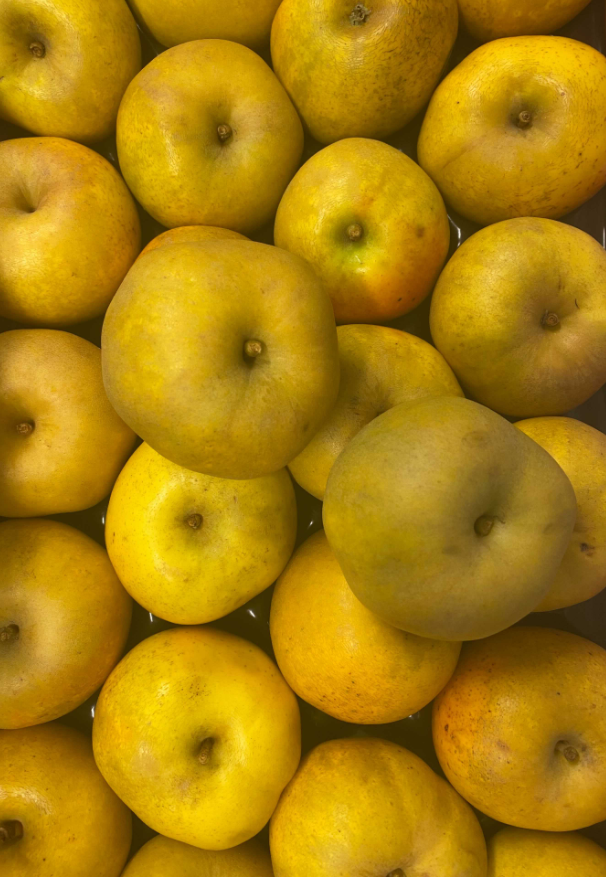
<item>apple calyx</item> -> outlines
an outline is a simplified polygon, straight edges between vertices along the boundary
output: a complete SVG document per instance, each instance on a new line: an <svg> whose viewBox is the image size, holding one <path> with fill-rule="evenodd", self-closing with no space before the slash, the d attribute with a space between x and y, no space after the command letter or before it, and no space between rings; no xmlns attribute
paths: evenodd
<svg viewBox="0 0 606 877"><path fill-rule="evenodd" d="M552 312L546 310L543 315L541 319L541 325L548 328L554 328L559 325L560 321L558 315Z"/></svg>
<svg viewBox="0 0 606 877"><path fill-rule="evenodd" d="M195 530L200 528L203 522L203 516L195 512L186 518L186 522L190 528Z"/></svg>
<svg viewBox="0 0 606 877"><path fill-rule="evenodd" d="M13 623L12 623L4 627L0 628L0 642L8 642L16 640L19 636L19 626Z"/></svg>
<svg viewBox="0 0 606 877"><path fill-rule="evenodd" d="M35 39L29 46L29 50L34 58L44 58L46 53L46 48L43 43Z"/></svg>
<svg viewBox="0 0 606 877"><path fill-rule="evenodd" d="M578 750L567 741L565 740L560 740L556 745L555 750L563 755L566 760L570 763L574 763L578 762L580 757Z"/></svg>
<svg viewBox="0 0 606 877"><path fill-rule="evenodd" d="M24 435L28 435L32 433L34 429L34 424L30 421L24 421L16 424L16 430L19 434Z"/></svg>
<svg viewBox="0 0 606 877"><path fill-rule="evenodd" d="M223 143L227 142L233 135L233 131L230 125L226 124L220 124L217 128L217 135L220 142Z"/></svg>
<svg viewBox="0 0 606 877"><path fill-rule="evenodd" d="M362 226L358 223L353 223L349 225L346 231L347 236L350 241L355 242L359 241L363 235L363 230Z"/></svg>
<svg viewBox="0 0 606 877"><path fill-rule="evenodd" d="M531 126L532 122L532 115L528 110L523 110L518 114L516 122L517 127L522 129L526 129Z"/></svg>
<svg viewBox="0 0 606 877"><path fill-rule="evenodd" d="M23 836L23 826L21 822L17 820L11 820L0 823L0 844L8 844L20 840Z"/></svg>
<svg viewBox="0 0 606 877"><path fill-rule="evenodd" d="M361 26L367 21L372 11L366 7L361 3L357 3L354 7L349 16L349 20L353 26Z"/></svg>
<svg viewBox="0 0 606 877"><path fill-rule="evenodd" d="M474 528L475 531L478 536L486 536L490 533L492 529L494 524L495 518L487 515L482 515L475 521Z"/></svg>
<svg viewBox="0 0 606 877"><path fill-rule="evenodd" d="M203 740L198 754L198 759L200 763L204 765L207 764L210 758L214 744L214 738L210 737Z"/></svg>
<svg viewBox="0 0 606 877"><path fill-rule="evenodd" d="M244 349L244 353L246 357L251 358L255 358L260 355L263 351L263 344L259 341L254 339L250 339L245 342Z"/></svg>

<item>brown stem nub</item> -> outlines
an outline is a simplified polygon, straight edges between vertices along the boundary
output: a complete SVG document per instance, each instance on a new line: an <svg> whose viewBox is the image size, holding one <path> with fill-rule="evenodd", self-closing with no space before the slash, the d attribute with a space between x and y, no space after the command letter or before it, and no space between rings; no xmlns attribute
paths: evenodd
<svg viewBox="0 0 606 877"><path fill-rule="evenodd" d="M367 21L372 11L366 7L361 3L357 3L348 17L353 26L361 26Z"/></svg>
<svg viewBox="0 0 606 877"><path fill-rule="evenodd" d="M230 139L233 133L232 128L227 124L220 124L217 128L217 135L220 142L224 143Z"/></svg>
<svg viewBox="0 0 606 877"><path fill-rule="evenodd" d="M204 739L199 750L198 759L201 764L207 764L211 756L212 751L214 744L214 738L211 737Z"/></svg>
<svg viewBox="0 0 606 877"><path fill-rule="evenodd" d="M0 642L8 642L16 640L19 636L19 629L18 625L12 623L4 627L0 628Z"/></svg>
<svg viewBox="0 0 606 877"><path fill-rule="evenodd" d="M245 356L251 358L255 358L261 354L263 350L262 342L252 339L246 341L244 347L244 352Z"/></svg>
<svg viewBox="0 0 606 877"><path fill-rule="evenodd" d="M20 434L25 436L31 434L34 429L34 424L30 421L24 421L16 424L16 431Z"/></svg>
<svg viewBox="0 0 606 877"><path fill-rule="evenodd" d="M519 113L517 117L516 124L519 128L524 129L528 128L532 123L532 115L529 111L525 110Z"/></svg>
<svg viewBox="0 0 606 877"><path fill-rule="evenodd" d="M35 58L44 58L46 53L46 48L43 43L35 39L29 46L29 50Z"/></svg>
<svg viewBox="0 0 606 877"><path fill-rule="evenodd" d="M23 837L23 826L21 822L17 820L11 820L0 823L0 844L7 844L18 840Z"/></svg>
<svg viewBox="0 0 606 877"><path fill-rule="evenodd" d="M363 235L363 230L362 226L358 223L354 223L349 225L346 231L347 236L351 242L355 242L359 241Z"/></svg>
<svg viewBox="0 0 606 877"><path fill-rule="evenodd" d="M482 536L487 536L491 531L493 527L495 518L486 515L482 515L476 520L474 525L474 529L477 535Z"/></svg>
<svg viewBox="0 0 606 877"><path fill-rule="evenodd" d="M556 752L560 752L569 763L574 763L578 762L580 756L576 748L571 745L567 740L559 740L555 748Z"/></svg>
<svg viewBox="0 0 606 877"><path fill-rule="evenodd" d="M558 315L552 312L546 310L543 315L541 319L541 323L544 327L553 328L559 325L560 321Z"/></svg>
<svg viewBox="0 0 606 877"><path fill-rule="evenodd" d="M197 513L193 513L186 520L187 524L194 530L199 529L203 522L203 516Z"/></svg>

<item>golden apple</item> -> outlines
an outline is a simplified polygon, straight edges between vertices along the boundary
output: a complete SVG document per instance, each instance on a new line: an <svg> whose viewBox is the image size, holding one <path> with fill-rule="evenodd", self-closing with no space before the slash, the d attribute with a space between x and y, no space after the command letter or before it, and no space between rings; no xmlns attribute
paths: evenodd
<svg viewBox="0 0 606 877"><path fill-rule="evenodd" d="M246 240L245 236L231 230L212 226L206 226L195 225L191 226L183 226L168 230L158 235L152 239L140 253L141 256L150 251L169 244L184 242L195 242L213 240L233 239Z"/></svg>
<svg viewBox="0 0 606 877"><path fill-rule="evenodd" d="M450 234L448 217L439 191L417 164L396 149L380 141L351 138L333 143L310 158L291 181L280 203L276 217L274 233L276 245L299 255L313 266L331 296L337 323L378 322L395 318L415 308L430 292L448 253Z"/></svg>
<svg viewBox="0 0 606 877"><path fill-rule="evenodd" d="M117 146L121 169L127 184L146 211L166 227L198 224L225 227L246 233L271 220L286 186L297 169L303 149L303 128L294 107L274 73L260 57L244 46L224 40L197 40L174 47L156 57L131 82L121 103L117 125Z"/></svg>
<svg viewBox="0 0 606 877"><path fill-rule="evenodd" d="M606 872L606 851L588 838L576 833L562 833L533 831L515 828L503 828L492 837L488 844L488 877L576 877L602 877Z"/></svg>
<svg viewBox="0 0 606 877"><path fill-rule="evenodd" d="M143 846L132 859L123 873L122 877L274 877L269 854L255 838L234 848L218 851L204 850L158 835Z"/></svg>
<svg viewBox="0 0 606 877"><path fill-rule="evenodd" d="M293 486L286 469L255 479L242 481L220 479L185 469L163 458L144 443L133 454L120 474L112 492L106 519L106 538L109 555L124 587L143 607L157 616L179 624L200 624L222 617L247 602L274 582L291 556L297 532L297 510Z"/></svg>
<svg viewBox="0 0 606 877"><path fill-rule="evenodd" d="M319 745L308 754L282 796L270 824L270 844L275 877L364 877L375 874L379 877L396 877L434 874L438 877L486 877L486 847L480 826L471 808L417 756L392 742L373 738L332 740Z"/></svg>
<svg viewBox="0 0 606 877"><path fill-rule="evenodd" d="M300 758L300 718L296 698L269 657L252 643L208 627L180 628L156 634L140 643L117 666L105 684L98 700L93 727L93 746L97 765L113 790L148 826L172 839L210 850L228 849L253 837L268 821L282 791L295 772Z"/></svg>
<svg viewBox="0 0 606 877"><path fill-rule="evenodd" d="M100 687L122 655L130 627L133 604L117 577L104 549L83 533L65 524L46 519L8 520L0 524L0 712L0 729L21 728L61 717L81 704Z"/></svg>
<svg viewBox="0 0 606 877"><path fill-rule="evenodd" d="M434 703L433 738L438 758L449 782L475 807L495 819L517 827L559 832L579 829L606 819L606 726L603 719L606 700L606 650L585 639L560 630L517 626L482 641L464 645L455 674Z"/></svg>
<svg viewBox="0 0 606 877"><path fill-rule="evenodd" d="M117 412L157 452L185 468L224 478L249 479L274 472L288 464L311 439L331 410L338 392L339 366L335 321L329 297L310 267L297 257L273 247L248 241L219 240L173 244L155 249L137 260L111 303L103 327L103 371L106 391Z"/></svg>
<svg viewBox="0 0 606 877"><path fill-rule="evenodd" d="M470 54L441 82L432 97L423 122L418 143L418 159L421 166L435 182L449 205L464 217L484 225L517 216L563 217L596 193L606 182L606 57L587 44L557 36L520 36L488 42Z"/></svg>
<svg viewBox="0 0 606 877"><path fill-rule="evenodd" d="M125 0L34 0L3 0L0 15L0 116L37 134L63 137L88 143L110 136L114 131L119 103L128 84L141 67L141 48L137 27Z"/></svg>
<svg viewBox="0 0 606 877"><path fill-rule="evenodd" d="M271 35L271 54L274 68L315 139L324 144L348 137L383 138L401 128L420 111L430 96L442 73L457 35L458 15L456 0L374 0L366 3L338 0L282 0L274 19Z"/></svg>
<svg viewBox="0 0 606 877"><path fill-rule="evenodd" d="M140 245L140 225L136 206L123 180L109 162L88 148L64 139L46 137L9 140L0 144L0 315L19 322L58 326L81 322L102 314L138 254Z"/></svg>
<svg viewBox="0 0 606 877"><path fill-rule="evenodd" d="M89 740L81 733L57 723L49 723L20 730L0 730L0 866L2 877L108 877L120 877L131 844L132 814L107 785L95 764Z"/></svg>
<svg viewBox="0 0 606 877"><path fill-rule="evenodd" d="M461 18L467 29L475 38L485 41L506 37L535 34L549 34L561 28L587 6L590 0L545 0L539 3L529 3L522 0L458 0Z"/></svg>
<svg viewBox="0 0 606 877"><path fill-rule="evenodd" d="M337 401L332 411L320 429L298 456L288 464L294 478L305 490L318 498L323 499L329 474L334 462L349 442L365 425L390 408L428 396L448 395L459 396L463 394L450 367L435 348L418 337L390 327L366 325L346 325L337 328L341 376Z"/></svg>
<svg viewBox="0 0 606 877"><path fill-rule="evenodd" d="M94 345L74 334L48 329L21 329L0 333L0 499L0 516L25 517L83 510L99 502L108 495L118 474L134 445L135 436L112 408L103 389L101 369L101 351Z"/></svg>
<svg viewBox="0 0 606 877"><path fill-rule="evenodd" d="M502 414L519 417L564 413L585 401L606 382L606 253L593 237L570 225L540 218L523 217L505 221L478 231L455 252L440 276L431 300L430 325L433 341L459 379L464 389L476 400Z"/></svg>

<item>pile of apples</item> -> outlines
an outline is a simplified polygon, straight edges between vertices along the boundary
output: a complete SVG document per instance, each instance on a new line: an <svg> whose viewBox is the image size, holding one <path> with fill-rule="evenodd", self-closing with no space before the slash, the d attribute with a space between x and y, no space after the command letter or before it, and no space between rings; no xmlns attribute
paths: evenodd
<svg viewBox="0 0 606 877"><path fill-rule="evenodd" d="M16 135L0 141L0 313L8 328L0 334L0 623L0 875L10 877L606 877L606 851L578 831L606 819L606 650L575 633L518 623L530 613L575 606L606 586L606 435L568 415L606 383L606 252L593 237L561 220L606 184L606 57L585 43L552 34L585 8L589 0L253 0L0 0L0 116ZM385 726L415 714L433 701L433 743L443 776L379 731L324 741L301 756L301 706L359 726ZM272 655L214 624L274 585L269 623ZM87 510L109 495L104 547L56 516ZM323 529L298 542L298 504L307 493L322 502ZM99 690L91 739L59 721ZM168 628L134 645L130 634L134 601ZM131 859L132 813L157 833ZM470 33L476 47L444 76L459 31ZM424 303L433 343L402 329ZM476 230L459 248L451 247L451 217L460 216ZM82 337L82 323L103 318L101 349ZM161 231L141 250L141 217ZM160 53L142 67L140 32ZM418 132L417 163L397 147ZM485 841L486 816L505 824ZM112 153L114 133L120 172L100 152Z"/></svg>

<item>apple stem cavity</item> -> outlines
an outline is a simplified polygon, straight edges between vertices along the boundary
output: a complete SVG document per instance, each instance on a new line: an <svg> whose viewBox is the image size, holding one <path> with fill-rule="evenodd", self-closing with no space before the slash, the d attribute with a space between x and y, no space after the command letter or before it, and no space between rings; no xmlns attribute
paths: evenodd
<svg viewBox="0 0 606 877"><path fill-rule="evenodd" d="M372 11L366 7L361 3L357 3L354 7L349 16L349 20L353 26L361 26L367 21Z"/></svg>
<svg viewBox="0 0 606 877"><path fill-rule="evenodd" d="M566 740L560 740L556 745L555 750L563 755L566 760L570 763L575 763L579 761L579 751Z"/></svg>
<svg viewBox="0 0 606 877"><path fill-rule="evenodd" d="M198 758L199 762L204 765L207 764L210 758L214 744L214 738L210 737L203 740L199 751Z"/></svg>
<svg viewBox="0 0 606 877"><path fill-rule="evenodd" d="M521 129L526 129L531 126L532 122L532 115L528 110L523 110L518 114L516 122L517 127Z"/></svg>
<svg viewBox="0 0 606 877"><path fill-rule="evenodd" d="M220 142L223 143L227 142L233 135L233 131L229 124L220 124L217 128L217 135Z"/></svg>
<svg viewBox="0 0 606 877"><path fill-rule="evenodd" d="M476 520L474 525L474 529L477 535L483 537L488 535L491 531L493 527L495 518L486 515L482 515Z"/></svg>
<svg viewBox="0 0 606 877"><path fill-rule="evenodd" d="M12 623L4 627L0 628L0 642L10 642L16 640L19 636L19 629L18 625Z"/></svg>
<svg viewBox="0 0 606 877"><path fill-rule="evenodd" d="M406 877L405 873L402 869L398 868L388 874L387 877Z"/></svg>
<svg viewBox="0 0 606 877"><path fill-rule="evenodd" d="M201 514L194 513L186 518L186 522L190 528L196 530L200 528L203 522L203 518Z"/></svg>
<svg viewBox="0 0 606 877"><path fill-rule="evenodd" d="M262 342L257 340L251 339L245 342L244 349L244 353L246 357L253 359L260 355L263 351L263 347Z"/></svg>
<svg viewBox="0 0 606 877"><path fill-rule="evenodd" d="M16 431L20 434L25 436L30 434L34 431L34 426L33 422L29 421L24 421L16 424Z"/></svg>
<svg viewBox="0 0 606 877"><path fill-rule="evenodd" d="M546 310L543 315L541 319L541 324L545 327L550 328L554 328L558 326L560 322L558 315L552 312Z"/></svg>
<svg viewBox="0 0 606 877"><path fill-rule="evenodd" d="M363 235L363 230L362 226L358 223L354 223L349 225L346 231L347 236L351 242L355 242L359 241Z"/></svg>
<svg viewBox="0 0 606 877"><path fill-rule="evenodd" d="M29 46L29 50L34 57L40 59L45 57L46 52L46 48L43 43L35 39Z"/></svg>
<svg viewBox="0 0 606 877"><path fill-rule="evenodd" d="M8 844L20 840L23 836L23 826L21 822L17 820L11 820L0 823L0 844Z"/></svg>

